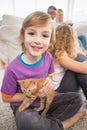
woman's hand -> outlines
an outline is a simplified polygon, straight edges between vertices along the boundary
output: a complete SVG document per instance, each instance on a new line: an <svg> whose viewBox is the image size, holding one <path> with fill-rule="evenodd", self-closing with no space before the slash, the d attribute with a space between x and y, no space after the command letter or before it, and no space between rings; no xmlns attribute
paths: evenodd
<svg viewBox="0 0 87 130"><path fill-rule="evenodd" d="M61 53L58 57L58 61L61 65L61 59L65 59L63 58L68 57L68 53L65 51Z"/></svg>
<svg viewBox="0 0 87 130"><path fill-rule="evenodd" d="M68 54L65 50L61 55L62 56L68 56Z"/></svg>
<svg viewBox="0 0 87 130"><path fill-rule="evenodd" d="M39 97L44 97L48 95L51 91L53 88L52 83L52 79L49 77L47 77L43 85L43 87L39 92Z"/></svg>

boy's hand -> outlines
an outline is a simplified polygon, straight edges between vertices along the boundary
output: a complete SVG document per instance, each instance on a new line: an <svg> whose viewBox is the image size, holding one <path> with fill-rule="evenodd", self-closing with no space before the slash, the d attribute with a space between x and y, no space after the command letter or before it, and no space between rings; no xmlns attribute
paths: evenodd
<svg viewBox="0 0 87 130"><path fill-rule="evenodd" d="M51 91L53 88L52 83L52 79L49 77L47 77L43 85L43 87L39 92L39 97L44 97L48 95Z"/></svg>

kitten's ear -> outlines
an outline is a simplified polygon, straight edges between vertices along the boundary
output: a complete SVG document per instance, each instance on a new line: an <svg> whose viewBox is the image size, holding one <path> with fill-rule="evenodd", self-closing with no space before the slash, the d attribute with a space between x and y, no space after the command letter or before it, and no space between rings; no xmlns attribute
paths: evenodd
<svg viewBox="0 0 87 130"><path fill-rule="evenodd" d="M18 80L16 81L20 84L22 84L23 80Z"/></svg>
<svg viewBox="0 0 87 130"><path fill-rule="evenodd" d="M37 81L35 80L33 80L32 84L32 88L37 88Z"/></svg>

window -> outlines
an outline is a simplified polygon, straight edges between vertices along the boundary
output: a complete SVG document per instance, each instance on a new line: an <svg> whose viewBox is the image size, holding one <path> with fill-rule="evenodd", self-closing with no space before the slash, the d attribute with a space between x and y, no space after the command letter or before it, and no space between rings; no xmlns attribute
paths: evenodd
<svg viewBox="0 0 87 130"><path fill-rule="evenodd" d="M57 8L59 8L63 9L64 13L64 19L67 19L67 6L68 0L0 0L1 1L0 6L0 19L1 19L3 14L7 14L14 15L21 17L25 17L30 13L34 11L40 10L38 11L43 11L47 12L47 10L48 6L53 5Z"/></svg>
<svg viewBox="0 0 87 130"><path fill-rule="evenodd" d="M87 21L87 0L74 0L74 4L73 15L73 21L76 22L82 22L83 20L83 22Z"/></svg>
<svg viewBox="0 0 87 130"><path fill-rule="evenodd" d="M1 0L3 1L0 0L0 19L2 19L2 15L5 14L13 14L13 7L12 0Z"/></svg>

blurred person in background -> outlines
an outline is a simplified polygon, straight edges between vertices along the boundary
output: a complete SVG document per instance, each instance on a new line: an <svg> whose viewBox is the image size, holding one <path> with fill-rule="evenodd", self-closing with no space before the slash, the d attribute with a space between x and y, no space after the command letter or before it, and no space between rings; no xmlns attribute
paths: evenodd
<svg viewBox="0 0 87 130"><path fill-rule="evenodd" d="M55 22L54 20L54 25L56 28L59 24L60 25L64 23L64 13L62 9L58 9L56 15Z"/></svg>
<svg viewBox="0 0 87 130"><path fill-rule="evenodd" d="M47 12L51 17L51 18L53 22L56 17L57 9L56 7L52 5L53 6L49 6L47 10Z"/></svg>

